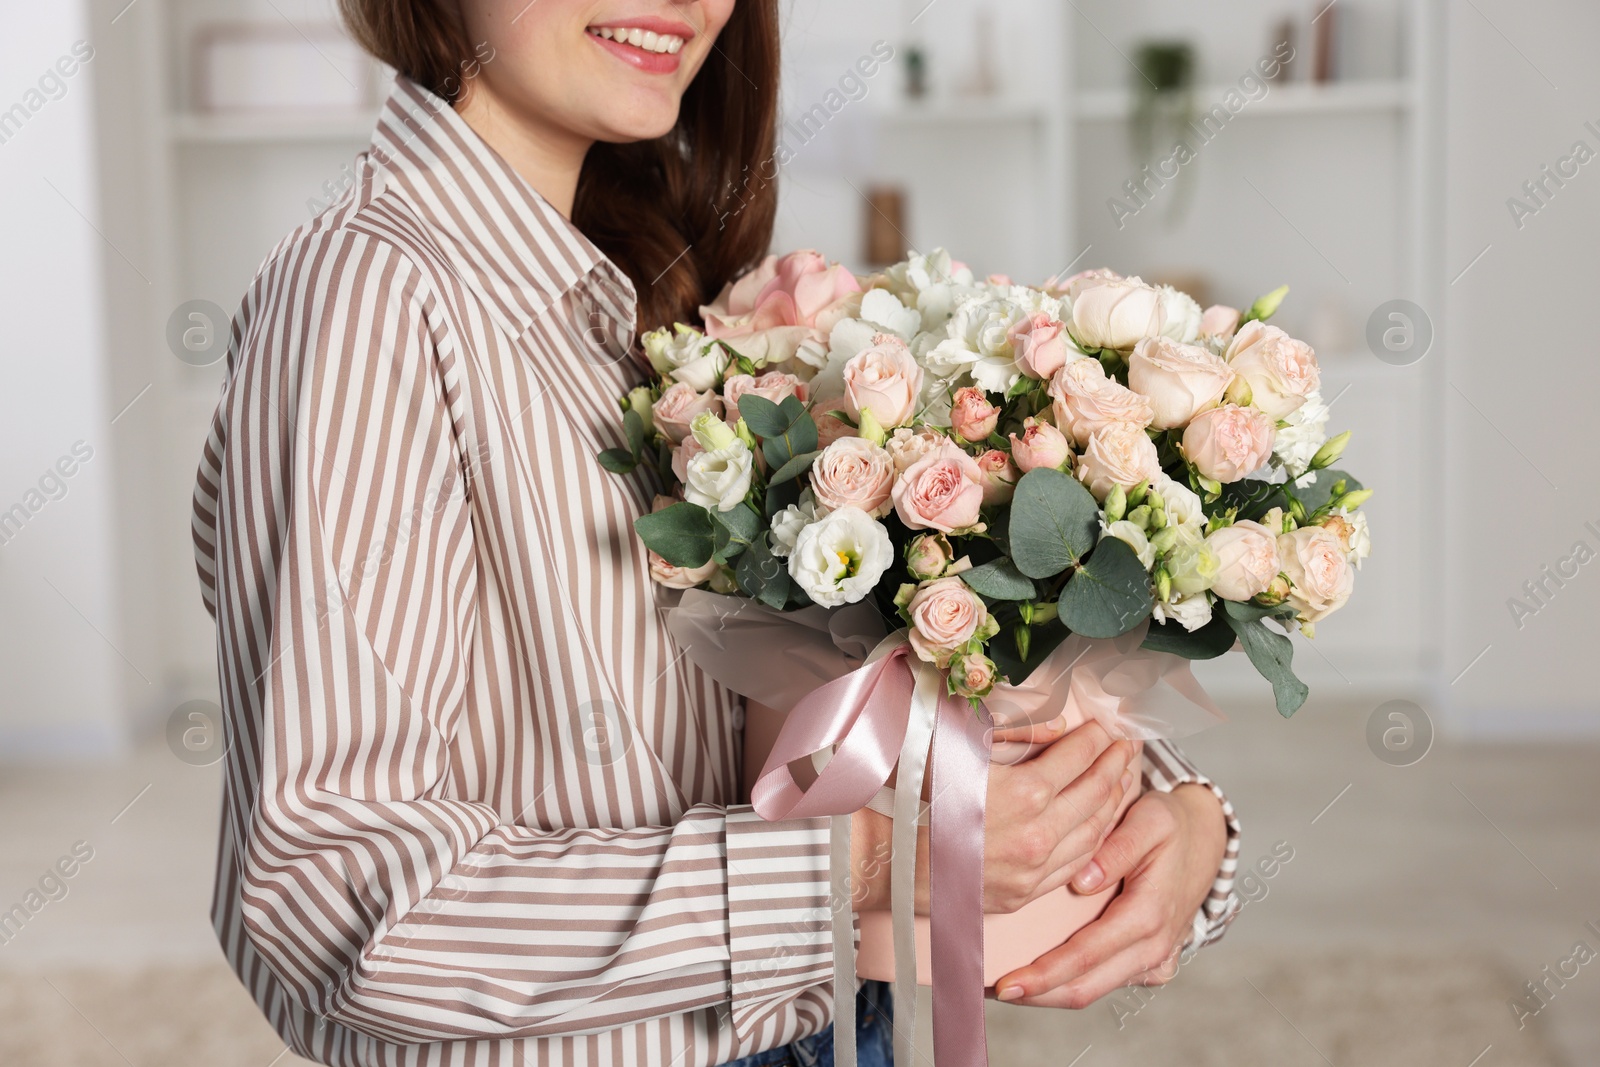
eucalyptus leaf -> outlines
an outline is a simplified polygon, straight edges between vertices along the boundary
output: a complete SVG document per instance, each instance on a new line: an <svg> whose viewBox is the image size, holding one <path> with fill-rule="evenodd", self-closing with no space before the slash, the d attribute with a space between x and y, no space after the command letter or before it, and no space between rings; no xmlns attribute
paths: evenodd
<svg viewBox="0 0 1600 1067"><path fill-rule="evenodd" d="M783 610L792 593L792 582L783 560L772 555L767 533L762 531L741 555L735 567L735 578L741 590L747 595L774 609Z"/></svg>
<svg viewBox="0 0 1600 1067"><path fill-rule="evenodd" d="M712 516L717 525L716 545L713 558L725 563L736 557L752 543L765 526L760 517L748 506L741 504L726 512L713 512Z"/></svg>
<svg viewBox="0 0 1600 1067"><path fill-rule="evenodd" d="M815 450L793 456L769 478L769 485L780 485L796 478L807 471L816 458L820 454L820 450Z"/></svg>
<svg viewBox="0 0 1600 1067"><path fill-rule="evenodd" d="M1013 561L1020 572L1030 578L1049 579L1078 564L1095 547L1099 531L1099 508L1091 493L1072 477L1060 471L1040 467L1027 473L1018 482L1010 508L1008 531L1008 542Z"/></svg>
<svg viewBox="0 0 1600 1067"><path fill-rule="evenodd" d="M765 398L751 394L747 394L739 399L738 407L739 413L753 433L762 438L777 437L783 435L787 430L791 420L784 416L778 405Z"/></svg>
<svg viewBox="0 0 1600 1067"><path fill-rule="evenodd" d="M1033 599L1038 593L1034 581L1021 573L1010 560L1001 558L963 572L959 576L967 585L982 596L995 600L1008 601L1021 601Z"/></svg>
<svg viewBox="0 0 1600 1067"><path fill-rule="evenodd" d="M707 510L695 504L679 502L665 509L640 516L634 523L634 528L645 544L672 565L691 569L703 566L710 561L716 549L716 524Z"/></svg>
<svg viewBox="0 0 1600 1067"><path fill-rule="evenodd" d="M1290 717L1303 705L1309 694L1309 688L1293 674L1292 667L1293 645L1289 638L1268 628L1258 606L1223 600L1225 616L1257 671L1272 684L1277 708L1282 717Z"/></svg>
<svg viewBox="0 0 1600 1067"><path fill-rule="evenodd" d="M624 475L632 472L638 466L638 460L625 449L613 448L601 452L598 456L598 460L604 469L613 474Z"/></svg>
<svg viewBox="0 0 1600 1067"><path fill-rule="evenodd" d="M636 411L630 410L624 414L624 426L630 452L636 461L642 458L645 439L644 425L641 417Z"/></svg>
<svg viewBox="0 0 1600 1067"><path fill-rule="evenodd" d="M1132 548L1117 538L1106 538L1068 581L1058 603L1061 621L1073 632L1092 638L1113 638L1131 631L1151 613L1154 603L1148 574Z"/></svg>

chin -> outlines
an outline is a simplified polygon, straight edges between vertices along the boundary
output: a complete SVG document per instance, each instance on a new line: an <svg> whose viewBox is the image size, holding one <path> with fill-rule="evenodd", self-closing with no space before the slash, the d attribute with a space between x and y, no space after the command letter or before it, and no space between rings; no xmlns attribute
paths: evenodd
<svg viewBox="0 0 1600 1067"><path fill-rule="evenodd" d="M657 139L669 133L677 123L679 112L679 100L675 94L668 96L657 91L649 93L646 98L635 100L615 113L596 117L595 140L613 143L627 143Z"/></svg>

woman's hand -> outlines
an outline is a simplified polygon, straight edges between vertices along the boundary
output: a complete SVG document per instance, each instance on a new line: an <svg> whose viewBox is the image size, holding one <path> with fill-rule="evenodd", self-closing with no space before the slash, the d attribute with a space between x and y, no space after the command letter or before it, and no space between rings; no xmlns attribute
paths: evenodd
<svg viewBox="0 0 1600 1067"><path fill-rule="evenodd" d="M1082 1008L1124 985L1163 985L1176 975L1181 946L1188 937L1194 915L1210 891L1226 846L1226 829L1219 800L1203 785L1185 784L1170 793L1152 792L1140 797L1071 884L1080 892L1094 892L1123 878L1126 882L1100 918L1081 929L1061 946L996 983L997 998L1034 1006Z"/></svg>
<svg viewBox="0 0 1600 1067"><path fill-rule="evenodd" d="M1061 737L1060 720L1048 726L996 733L997 739L1050 742L1035 758L1014 766L994 764L990 769L986 804L984 891L986 912L1013 912L1042 894L1066 884L1100 849L1125 794L1137 782L1138 743L1113 740L1097 722L1090 722ZM892 820L866 808L853 816L853 863L856 911L881 910L888 907ZM919 828L915 909L920 915L928 912L926 828Z"/></svg>

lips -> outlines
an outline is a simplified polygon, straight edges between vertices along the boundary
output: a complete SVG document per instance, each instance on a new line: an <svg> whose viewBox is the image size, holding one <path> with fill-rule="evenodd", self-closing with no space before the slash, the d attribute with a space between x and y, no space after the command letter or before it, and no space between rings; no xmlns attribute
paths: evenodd
<svg viewBox="0 0 1600 1067"><path fill-rule="evenodd" d="M588 26L587 33L590 39L616 57L640 70L651 73L672 73L679 69L681 62L679 55L696 33L691 26L662 18L642 18Z"/></svg>

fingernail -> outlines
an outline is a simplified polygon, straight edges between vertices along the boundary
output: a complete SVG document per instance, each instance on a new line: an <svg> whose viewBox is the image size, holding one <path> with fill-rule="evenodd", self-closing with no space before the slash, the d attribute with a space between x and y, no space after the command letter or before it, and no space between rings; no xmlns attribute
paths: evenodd
<svg viewBox="0 0 1600 1067"><path fill-rule="evenodd" d="M1066 731L1066 716L1064 712L1047 724L1047 729L1052 733L1061 733Z"/></svg>
<svg viewBox="0 0 1600 1067"><path fill-rule="evenodd" d="M1020 999L1024 994L1024 990L1020 985L1009 984L1000 987L997 991L997 999L1004 1001L1010 1001Z"/></svg>
<svg viewBox="0 0 1600 1067"><path fill-rule="evenodd" d="M1097 862L1091 861L1074 879L1075 886L1082 891L1093 891L1101 885L1105 877L1104 872Z"/></svg>

